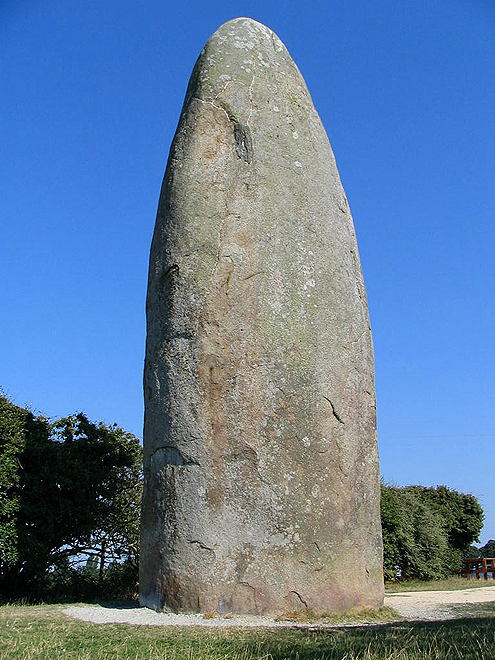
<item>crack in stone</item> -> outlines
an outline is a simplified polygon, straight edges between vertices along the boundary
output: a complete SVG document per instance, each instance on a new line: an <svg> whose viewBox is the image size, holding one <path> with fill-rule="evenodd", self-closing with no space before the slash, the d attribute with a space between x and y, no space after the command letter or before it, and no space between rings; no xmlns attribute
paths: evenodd
<svg viewBox="0 0 495 660"><path fill-rule="evenodd" d="M245 277L244 277L242 281L246 281L256 276L264 273L266 271L261 270L251 274Z"/></svg>
<svg viewBox="0 0 495 660"><path fill-rule="evenodd" d="M351 341L350 343L351 345L354 344L358 343L369 331L369 329L367 329L361 333L357 339Z"/></svg>
<svg viewBox="0 0 495 660"><path fill-rule="evenodd" d="M253 152L252 140L249 127L243 125L239 122L234 122L234 138L237 156L249 164L252 162Z"/></svg>
<svg viewBox="0 0 495 660"><path fill-rule="evenodd" d="M333 415L337 420L340 424L344 424L344 422L336 411L334 406L332 402L329 398L324 395L322 395L325 400L330 404L332 411Z"/></svg>
<svg viewBox="0 0 495 660"><path fill-rule="evenodd" d="M253 77L249 87L249 99L250 107L246 124L245 126L240 122L227 104L220 101L218 105L216 102L219 97L227 88L232 81L228 81L220 91L215 96L212 100L205 100L198 97L191 97L203 104L208 104L224 113L229 121L234 124L234 139L236 152L239 158L250 164L254 155L253 147L249 124L252 114L253 107L252 102L252 88L256 74L253 70ZM245 85L243 82L239 84Z"/></svg>
<svg viewBox="0 0 495 660"><path fill-rule="evenodd" d="M217 109L221 111L226 115L229 122L232 121L231 117L225 108L221 106L215 104L214 101L209 101L202 99L198 97L192 97L192 100L195 100L203 104L208 104Z"/></svg>
<svg viewBox="0 0 495 660"><path fill-rule="evenodd" d="M215 551L211 548L207 546L200 541L199 540L187 539L188 543L192 545L198 545L201 549L209 551L215 554Z"/></svg>
<svg viewBox="0 0 495 660"><path fill-rule="evenodd" d="M307 602L306 602L298 592L294 590L291 590L290 593L291 593L297 596L297 597L304 606L305 607L307 608L308 606Z"/></svg>
<svg viewBox="0 0 495 660"><path fill-rule="evenodd" d="M349 208L348 201L345 195L344 195L342 200L337 200L337 204L339 208L339 209L342 213L346 214Z"/></svg>
<svg viewBox="0 0 495 660"><path fill-rule="evenodd" d="M364 304L365 302L365 298L364 300L363 294L361 290L361 284L358 282L356 282L356 287L358 295L360 299Z"/></svg>
<svg viewBox="0 0 495 660"><path fill-rule="evenodd" d="M224 86L215 96L213 100L215 102L218 98L227 88L231 83L232 81L230 80L226 82Z"/></svg>
<svg viewBox="0 0 495 660"><path fill-rule="evenodd" d="M255 65L253 65L253 76L248 90L249 94L250 108L247 121L246 123L248 126L251 119L253 110L253 98L252 93L254 82L256 77L255 72Z"/></svg>
<svg viewBox="0 0 495 660"><path fill-rule="evenodd" d="M224 113L229 122L233 124L235 149L238 157L246 162L250 164L254 156L254 152L250 130L248 124L250 120L252 112L252 87L254 83L255 73L253 70L253 77L249 87L250 109L246 125L242 125L227 104L216 104L218 98L226 89L232 81L227 81L223 88L218 92L212 100L205 100L195 96L190 100L195 100L203 104L208 104ZM210 275L210 280L212 280L221 258L221 240L225 221L229 214L228 198L234 183L237 176L234 176L226 196L225 204L226 214L222 219L219 227L217 256ZM244 82L236 81L245 86Z"/></svg>

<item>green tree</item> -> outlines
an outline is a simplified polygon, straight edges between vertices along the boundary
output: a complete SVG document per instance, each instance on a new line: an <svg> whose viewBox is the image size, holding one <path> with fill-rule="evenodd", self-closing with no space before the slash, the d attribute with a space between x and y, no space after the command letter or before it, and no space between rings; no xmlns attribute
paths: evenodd
<svg viewBox="0 0 495 660"><path fill-rule="evenodd" d="M447 536L444 529L439 514L428 505L421 497L420 493L411 489L400 489L398 495L401 505L402 519L400 539L401 543L401 574L402 578L434 579L445 575L449 572L448 559L449 549Z"/></svg>
<svg viewBox="0 0 495 660"><path fill-rule="evenodd" d="M395 580L401 564L401 542L400 542L402 530L401 518L402 514L400 505L397 494L396 489L385 486L382 482L381 487L381 517L383 544L384 564L384 575L386 580Z"/></svg>
<svg viewBox="0 0 495 660"><path fill-rule="evenodd" d="M128 564L137 576L139 524L142 479L142 452L138 439L115 425L109 427L102 423L94 424L81 414L61 419L51 424L44 418L36 416L0 397L2 438L0 465L8 489L3 488L0 503L0 533L10 544L8 552L3 553L0 568L0 586L4 595L15 596L23 595L42 596L49 576L57 573L66 575L71 567L82 565L91 557L97 562L100 580L110 563Z"/></svg>
<svg viewBox="0 0 495 660"><path fill-rule="evenodd" d="M477 539L483 523L483 512L477 500L471 495L462 494L443 486L436 488L428 488L421 486L411 486L400 488L382 485L381 510L384 551L384 571L386 579L406 578L433 579L443 577L453 573L455 569L460 567L461 559L468 551L470 544Z"/></svg>
<svg viewBox="0 0 495 660"><path fill-rule="evenodd" d="M418 486L413 487L420 495L426 501L440 514L443 526L448 536L449 543L454 550L458 551L459 556L464 556L473 542L478 540L483 524L484 514L481 506L473 495L461 493L442 485L435 488Z"/></svg>
<svg viewBox="0 0 495 660"><path fill-rule="evenodd" d="M484 546L479 549L479 556L487 558L495 558L495 540L491 539L484 545Z"/></svg>
<svg viewBox="0 0 495 660"><path fill-rule="evenodd" d="M28 435L47 438L49 434L49 425L43 417L36 417L27 409L16 406L7 397L0 393L0 579L9 572L10 567L16 564L19 560L19 537L18 522L21 504L20 494L23 477L21 459L25 451L26 439Z"/></svg>
<svg viewBox="0 0 495 660"><path fill-rule="evenodd" d="M53 439L58 441L63 450L64 473L68 474L74 465L78 467L66 482L66 495L72 507L73 486L76 482L77 493L84 489L88 506L81 518L81 527L76 536L76 540L65 547L59 544L54 556L55 561L58 557L68 557L74 562L81 562L81 556L98 558L100 577L109 563L127 561L137 569L139 561L139 530L142 484L142 449L137 438L116 425L109 427L102 423L97 425L89 421L83 414L55 421Z"/></svg>

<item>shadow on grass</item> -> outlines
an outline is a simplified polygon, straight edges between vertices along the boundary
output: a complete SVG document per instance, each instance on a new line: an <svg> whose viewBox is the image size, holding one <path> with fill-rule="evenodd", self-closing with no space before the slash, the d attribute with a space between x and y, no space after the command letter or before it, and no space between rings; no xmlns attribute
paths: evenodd
<svg viewBox="0 0 495 660"><path fill-rule="evenodd" d="M475 660L495 658L495 617L479 617L446 621L424 622L404 622L367 626L357 626L335 629L316 629L304 630L296 629L266 631L258 640L246 640L246 650L250 652L252 658L268 658L272 660L311 660L317 659L340 660L345 657L349 659L378 660L390 658L400 658L404 660L443 658L450 660Z"/></svg>
<svg viewBox="0 0 495 660"><path fill-rule="evenodd" d="M96 601L101 607L109 609L126 610L141 608L141 607L138 601Z"/></svg>
<svg viewBox="0 0 495 660"><path fill-rule="evenodd" d="M495 616L484 616L437 622L402 622L334 628L298 629L294 628L169 628L120 624L96 625L67 617L54 607L21 607L4 607L0 614L0 659L5 660L24 660L28 658L64 658L68 660L150 660L269 660L392 660L493 660L495 656ZM121 608L130 606L120 603Z"/></svg>

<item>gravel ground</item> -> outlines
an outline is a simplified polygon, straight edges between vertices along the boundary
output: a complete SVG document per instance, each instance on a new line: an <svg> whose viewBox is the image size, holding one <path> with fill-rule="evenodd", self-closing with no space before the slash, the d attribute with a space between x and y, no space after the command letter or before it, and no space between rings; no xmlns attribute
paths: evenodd
<svg viewBox="0 0 495 660"><path fill-rule="evenodd" d="M232 615L227 618L221 615L206 619L202 614L178 614L162 612L158 612L142 607L131 608L121 607L114 608L97 605L76 605L63 609L64 613L75 618L95 623L124 623L136 625L171 626L234 627L293 627L295 623L288 621L278 622L271 618L267 617L251 615Z"/></svg>
<svg viewBox="0 0 495 660"><path fill-rule="evenodd" d="M271 618L259 616L232 615L231 617L220 617L207 618L198 614L189 614L159 613L143 607L106 607L98 605L78 605L65 608L63 612L69 616L86 621L99 624L112 623L123 623L137 625L173 626L236 627L321 627L322 624L308 623L296 623L288 621L278 622ZM407 620L439 620L457 618L464 614L460 605L495 602L495 587L449 591L404 592L387 595L384 604L395 610ZM330 627L334 624L323 624Z"/></svg>
<svg viewBox="0 0 495 660"><path fill-rule="evenodd" d="M385 605L394 609L406 619L411 620L438 620L462 617L469 608L462 608L463 605L486 603L495 603L495 586L451 591L401 592L390 594L385 597Z"/></svg>

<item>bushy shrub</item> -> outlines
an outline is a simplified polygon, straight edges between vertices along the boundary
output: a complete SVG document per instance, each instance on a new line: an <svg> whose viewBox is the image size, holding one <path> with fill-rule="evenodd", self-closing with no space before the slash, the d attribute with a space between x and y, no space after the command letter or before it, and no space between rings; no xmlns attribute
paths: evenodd
<svg viewBox="0 0 495 660"><path fill-rule="evenodd" d="M108 593L112 586L120 592L124 591L123 580L130 579L127 591L134 591L137 578L140 512L142 485L142 451L138 438L116 426L90 422L82 413L52 422L12 403L0 394L0 599L22 598L39 599L65 594L73 600L84 593Z"/></svg>
<svg viewBox="0 0 495 660"><path fill-rule="evenodd" d="M105 568L103 572L89 560L87 566L71 567L68 562L57 567L46 576L42 599L47 602L72 602L76 601L87 602L105 601L122 602L138 602L138 568L135 564L128 561L121 563L114 563Z"/></svg>
<svg viewBox="0 0 495 660"><path fill-rule="evenodd" d="M461 565L462 556L466 556L470 544L477 539L483 523L483 512L477 500L471 495L462 494L443 486L436 488L427 488L420 486L410 486L402 488L381 485L381 510L384 553L384 574L386 580L403 579L438 579L453 574Z"/></svg>

